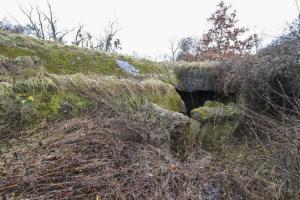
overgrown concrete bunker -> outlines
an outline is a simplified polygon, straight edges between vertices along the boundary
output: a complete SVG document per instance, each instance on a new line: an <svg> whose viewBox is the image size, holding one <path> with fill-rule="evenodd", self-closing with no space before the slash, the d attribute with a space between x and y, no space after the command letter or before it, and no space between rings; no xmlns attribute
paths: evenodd
<svg viewBox="0 0 300 200"><path fill-rule="evenodd" d="M210 91L201 90L191 91L183 91L177 88L176 90L177 92L181 97L181 98L184 102L186 109L186 113L189 117L192 110L202 106L204 105L206 101L215 101L224 103L235 102L235 96L233 95L227 96L222 92L214 91L208 90Z"/></svg>
<svg viewBox="0 0 300 200"><path fill-rule="evenodd" d="M234 94L229 95L225 95L222 89L219 85L216 78L206 70L189 68L182 71L178 74L179 83L176 88L176 90L184 102L186 109L186 113L184 113L190 117L190 126L188 136L189 142L195 143L201 147L210 150L218 150L222 145L228 141L232 134L236 131L240 124L240 112L238 106L235 104L236 98Z"/></svg>

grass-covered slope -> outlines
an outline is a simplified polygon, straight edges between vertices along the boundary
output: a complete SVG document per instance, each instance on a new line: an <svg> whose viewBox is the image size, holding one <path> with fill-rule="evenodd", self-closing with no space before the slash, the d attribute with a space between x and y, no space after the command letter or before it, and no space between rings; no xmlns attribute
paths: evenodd
<svg viewBox="0 0 300 200"><path fill-rule="evenodd" d="M14 129L18 127L33 127L45 120L50 121L56 120L62 117L72 117L98 110L102 107L107 107L119 112L123 112L129 114L138 111L141 107L147 103L154 103L166 109L178 112L183 111L183 103L173 86L156 79L146 79L142 80L128 79L121 79L110 77L106 77L88 76L80 74L72 75L52 75L36 78L33 78L12 84L4 82L0 83L0 122L4 125L1 130L2 134L7 135L9 129Z"/></svg>
<svg viewBox="0 0 300 200"><path fill-rule="evenodd" d="M140 74L157 74L164 73L165 70L155 63L144 59L136 59L128 56L114 55L109 55L96 50L94 50L72 46L67 46L59 44L59 43L44 41L28 36L11 34L1 31L0 32L0 55L10 58L16 58L22 56L33 56L41 60L46 69L49 73L62 74L72 74L77 73L90 74L109 75L122 76L126 75L116 64L116 59L121 59L130 63L140 70Z"/></svg>
<svg viewBox="0 0 300 200"><path fill-rule="evenodd" d="M184 105L174 86L166 82L172 82L168 69L150 61L117 55L107 55L97 51L38 40L30 37L0 32L0 197L8 199L148 199L152 198L163 199L194 199L205 194L201 189L207 185L207 173L203 168L209 165L211 159L203 153L196 164L191 156L188 163L177 158L184 143L181 139L183 134L188 131L189 118L178 112L184 112ZM116 64L116 59L125 60L140 70L140 75L134 77L124 73Z"/></svg>
<svg viewBox="0 0 300 200"><path fill-rule="evenodd" d="M63 45L58 43L40 40L32 37L21 35L11 34L0 31L0 124L1 133L5 135L9 135L9 130L13 130L17 128L33 128L37 125L45 121L53 121L65 117L72 117L98 110L103 106L126 113L130 112L134 113L142 106L148 103L153 103L170 110L179 112L184 110L182 101L176 91L174 87L166 82L171 82L169 78L170 74L168 69L157 63L143 59L138 59L127 56L114 54L110 55L104 53L96 50ZM133 77L122 70L117 64L116 60L121 60L126 61L139 70L139 76Z"/></svg>

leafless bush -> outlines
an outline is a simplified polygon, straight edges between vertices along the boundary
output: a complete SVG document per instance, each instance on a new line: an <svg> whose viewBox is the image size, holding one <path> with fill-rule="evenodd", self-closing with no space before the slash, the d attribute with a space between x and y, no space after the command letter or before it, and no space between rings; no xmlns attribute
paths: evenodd
<svg viewBox="0 0 300 200"><path fill-rule="evenodd" d="M218 78L218 82L223 86L223 89L226 94L237 94L240 103L253 109L258 110L268 109L268 103L264 97L275 95L273 97L274 102L281 99L273 92L284 90L288 96L292 96L299 97L300 93L299 87L300 69L299 61L300 53L299 49L300 40L296 39L280 43L273 43L266 48L259 51L257 55L246 55L242 57L238 57L221 62L215 70ZM279 102L277 103L281 104L284 102Z"/></svg>
<svg viewBox="0 0 300 200"><path fill-rule="evenodd" d="M112 53L121 48L121 45L120 40L117 36L120 30L119 25L117 20L116 19L114 20L109 22L107 27L105 28L104 32L104 36L100 36L97 40L97 45L93 48L95 48L108 53Z"/></svg>
<svg viewBox="0 0 300 200"><path fill-rule="evenodd" d="M299 49L300 41L296 36L275 41L266 48L262 49L255 55L249 55L224 61L216 69L217 76L226 94L233 93L237 95L245 117L244 127L238 133L231 144L224 150L224 154L216 159L221 159L220 164L224 170L221 175L227 199L299 199L300 175L300 89L299 91L300 70L299 59L300 53Z"/></svg>
<svg viewBox="0 0 300 200"><path fill-rule="evenodd" d="M257 170L257 174L261 174L259 181L268 187L264 188L266 192L275 199L285 199L289 198L294 199L298 199L300 196L298 189L300 185L300 117L300 108L299 99L292 99L284 94L282 94L282 98L289 103L293 105L292 112L286 113L286 107L280 107L276 104L270 104L275 108L277 112L271 116L247 110L245 113L248 119L247 122L248 129L251 135L255 136L258 145L260 149L260 154L256 155L257 159L253 159L261 163L262 171ZM254 192L253 187L248 191Z"/></svg>
<svg viewBox="0 0 300 200"><path fill-rule="evenodd" d="M17 25L16 25L11 22L6 18L5 18L0 21L0 30L2 30L6 31L10 33L19 34L30 34L30 29L28 25L22 25L18 23Z"/></svg>
<svg viewBox="0 0 300 200"><path fill-rule="evenodd" d="M80 24L77 29L76 32L76 34L74 40L72 42L73 45L79 46L83 47L92 48L94 47L92 39L93 39L92 35L88 32L87 33L84 29L84 25Z"/></svg>
<svg viewBox="0 0 300 200"><path fill-rule="evenodd" d="M289 110L284 106L272 103L269 98L265 99L273 108L273 112L260 112L254 111L246 107L242 107L243 113L245 117L243 128L238 133L230 145L226 146L216 159L219 166L217 173L221 178L225 193L225 199L300 199L299 189L300 185L300 105L300 99L291 97L285 94L285 92L281 92L279 96L286 102L293 105Z"/></svg>
<svg viewBox="0 0 300 200"><path fill-rule="evenodd" d="M121 49L121 45L120 40L118 36L120 29L118 23L118 22L115 18L115 20L109 22L107 27L106 27L104 31L104 35L101 35L97 38L91 34L91 33L84 30L84 25L79 25L77 29L75 37L72 43L72 44L83 47L90 48L98 49L104 52L109 53L113 53L117 51L119 49Z"/></svg>
<svg viewBox="0 0 300 200"><path fill-rule="evenodd" d="M45 40L55 41L61 43L67 43L69 42L74 45L87 48L98 49L104 52L109 53L113 53L122 48L119 36L120 29L119 24L117 19L110 21L103 31L104 33L97 38L92 34L85 30L85 26L81 24L76 28L73 28L66 30L60 27L58 22L59 22L52 5L50 2L47 2L47 9L44 10L39 7L38 4L26 6L19 6L20 11L24 14L29 24L21 25L16 19L17 25L13 24L6 19L0 20L0 29L11 33L22 34L34 36L40 39ZM67 41L66 36L75 31L74 39L71 41Z"/></svg>
<svg viewBox="0 0 300 200"><path fill-rule="evenodd" d="M168 56L171 61L176 61L176 59L178 55L179 51L180 43L174 39L170 39L169 42L169 49L170 53L169 56Z"/></svg>
<svg viewBox="0 0 300 200"><path fill-rule="evenodd" d="M28 27L35 37L42 39L46 39L56 41L63 43L64 41L65 36L69 34L72 30L63 30L59 28L57 23L58 21L55 15L54 16L53 5L49 2L47 2L47 4L48 10L46 11L41 10L39 6L35 4L35 9L31 4L28 9L21 6L19 8L23 14L27 17L29 23Z"/></svg>

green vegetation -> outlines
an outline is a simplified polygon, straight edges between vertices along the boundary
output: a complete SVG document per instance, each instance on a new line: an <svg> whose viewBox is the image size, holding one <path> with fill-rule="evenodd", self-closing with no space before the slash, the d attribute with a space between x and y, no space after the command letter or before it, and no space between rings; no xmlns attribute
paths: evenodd
<svg viewBox="0 0 300 200"><path fill-rule="evenodd" d="M72 46L65 46L55 42L42 41L28 36L9 34L0 30L0 55L10 58L16 58L20 56L34 56L40 59L48 72L58 74L72 74L76 73L104 75L127 76L116 64L116 59L123 59L139 69L141 74L159 74L165 72L158 64L144 59L135 59L128 56L110 55L94 50Z"/></svg>
<svg viewBox="0 0 300 200"><path fill-rule="evenodd" d="M0 106L0 120L12 127L21 126L34 126L42 122L43 120L52 121L61 117L68 117L77 116L92 110L94 111L98 109L97 105L109 107L126 113L135 112L147 103L154 103L164 108L178 112L182 111L183 107L183 103L180 97L172 86L155 79L136 80L124 79L118 79L110 77L103 77L87 76L80 74L62 76L56 75L47 75L46 77L36 78L20 81L15 84L8 84L2 83L0 86L1 101ZM17 120L12 120L14 118Z"/></svg>
<svg viewBox="0 0 300 200"><path fill-rule="evenodd" d="M199 133L196 137L197 143L203 148L209 150L220 150L223 145L229 142L229 140L233 133L236 131L240 124L240 119L241 115L237 105L233 104L224 105L224 104L217 102L207 101L203 106L198 108L191 111L191 117L199 121L199 126L201 127Z"/></svg>
<svg viewBox="0 0 300 200"><path fill-rule="evenodd" d="M231 103L227 105L225 105L222 103L210 101L206 101L204 105L203 106L198 108L191 111L191 115L193 118L198 120L202 122L205 122L212 119L219 118L223 120L223 119L227 119L232 120L238 119L239 115L240 115L238 107L235 104Z"/></svg>
<svg viewBox="0 0 300 200"><path fill-rule="evenodd" d="M47 197L51 193L58 199L70 198L79 196L94 199L98 192L104 195L111 194L108 199L122 198L127 199L143 198L142 193L164 199L176 197L183 199L196 199L211 193L217 199L299 199L299 138L299 61L298 49L299 39L274 45L260 51L255 55L247 55L217 62L195 62L157 63L142 59L119 55L110 55L94 50L62 45L58 43L42 41L31 37L0 32L0 136L3 140L0 145L0 196L4 193L4 198ZM207 99L214 99L191 111L189 117L182 114L185 110L182 101L174 86L179 90L184 91L183 98L191 92L191 102L185 99L187 104L200 105ZM140 75L130 77L115 64L117 59L126 61L139 69ZM129 191L141 191L139 196L128 196ZM110 184L106 188L102 185L103 181Z"/></svg>
<svg viewBox="0 0 300 200"><path fill-rule="evenodd" d="M94 50L72 46L65 46L59 43L39 40L35 38L23 35L9 34L0 30L0 63L2 67L0 70L0 93L1 97L0 104L0 119L5 125L3 131L8 126L12 128L28 126L33 127L45 120L51 121L65 117L71 117L86 113L85 111L97 110L97 104L102 103L109 107L127 112L132 112L138 110L143 105L149 102L157 104L166 109L177 111L183 111L183 103L173 87L158 80L159 79L170 83L174 82L174 77L170 78L170 70L162 67L158 64L144 59L136 59L128 56L116 55L110 55ZM116 62L117 58L128 62L140 70L139 80L120 79L101 76L107 76L130 77L118 67ZM152 75L157 75L155 80Z"/></svg>
<svg viewBox="0 0 300 200"><path fill-rule="evenodd" d="M77 116L85 110L93 105L93 103L75 93L70 92L68 91L64 92L58 89L50 79L39 79L34 80L29 80L13 85L1 85L1 90L0 97L1 95L0 108L0 121L4 124L11 128L23 127L32 128L39 124L44 120L48 120L52 121L60 118L60 116L67 117Z"/></svg>

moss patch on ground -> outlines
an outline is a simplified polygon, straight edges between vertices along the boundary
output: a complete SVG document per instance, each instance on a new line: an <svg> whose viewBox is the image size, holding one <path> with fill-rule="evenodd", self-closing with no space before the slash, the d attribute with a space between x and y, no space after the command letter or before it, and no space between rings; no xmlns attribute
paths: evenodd
<svg viewBox="0 0 300 200"><path fill-rule="evenodd" d="M129 79L120 79L109 77L88 76L80 74L60 76L48 74L44 77L28 79L24 81L20 81L15 84L3 83L0 84L0 119L3 124L8 124L14 128L25 126L34 126L40 123L44 120L49 121L59 119L62 117L71 117L83 114L88 111L100 109L100 106L105 106L114 109L116 112L133 113L141 109L141 107L147 103L154 103L166 109L179 112L183 110L183 102L173 86L156 79L135 80Z"/></svg>
<svg viewBox="0 0 300 200"><path fill-rule="evenodd" d="M143 59L136 59L128 56L110 55L100 52L100 51L83 48L79 48L74 46L66 46L53 42L43 41L32 37L20 35L9 34L0 30L0 55L11 58L15 58L21 56L35 56L42 60L43 64L48 72L58 74L72 74L76 73L105 75L126 76L128 75L118 67L116 61L118 59L123 59L139 69L141 74L157 74L164 73L164 69L156 63Z"/></svg>
<svg viewBox="0 0 300 200"><path fill-rule="evenodd" d="M34 84L28 82L12 86L8 89L4 90L5 93L2 92L0 104L0 118L1 124L5 124L12 129L25 128L33 128L44 120L49 121L59 120L62 117L71 117L78 116L94 106L93 102L89 101L85 98L76 93L73 93L69 91L63 91L52 88L51 85L40 85L40 87L34 87ZM0 131L4 134L5 129Z"/></svg>

